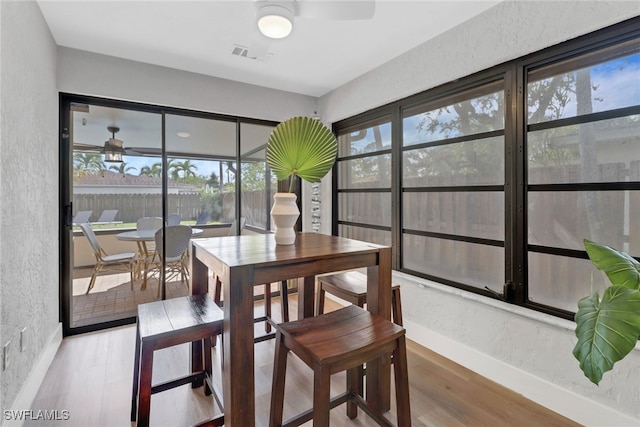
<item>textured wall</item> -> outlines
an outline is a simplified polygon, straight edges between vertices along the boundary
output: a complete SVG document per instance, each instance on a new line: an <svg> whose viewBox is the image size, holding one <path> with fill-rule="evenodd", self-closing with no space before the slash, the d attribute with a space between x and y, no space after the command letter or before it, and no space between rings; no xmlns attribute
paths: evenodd
<svg viewBox="0 0 640 427"><path fill-rule="evenodd" d="M640 3L636 1L590 1L586 0L568 1L512 1L506 0L491 9L350 82L320 99L320 110L325 121L333 122L403 98L525 55L640 14Z"/></svg>
<svg viewBox="0 0 640 427"><path fill-rule="evenodd" d="M0 171L0 304L1 314L0 333L3 344L10 340L11 365L1 375L1 396L2 409L9 409L58 324L58 137L58 98L55 79L56 48L36 2L11 2L1 1L0 6L1 67L0 96ZM20 329L27 327L27 349L20 353Z"/></svg>
<svg viewBox="0 0 640 427"><path fill-rule="evenodd" d="M482 14L368 73L321 98L320 106L324 119L331 122L351 116L561 42L640 14L640 2L608 1L505 1ZM505 304L494 306L485 298L470 299L457 292L437 291L430 287L419 286L420 280L404 278L402 291L403 309L405 320L452 341L454 350L445 355L477 370L473 360L466 359L464 348L485 357L489 366L505 366L508 372L523 371L537 378L536 387L548 382L550 392L556 386L563 388L569 401L572 394L577 394L635 419L640 425L640 351L636 350L607 374L599 387L594 386L584 377L571 353L576 340L572 330L560 325L550 316L529 317ZM583 418L601 410L596 403L589 403L583 408L569 408L566 402L546 402L558 409L565 408ZM504 372L481 372L499 382ZM544 401L545 387L532 391ZM525 388L517 384L508 384L525 395ZM323 195L323 203L331 200Z"/></svg>

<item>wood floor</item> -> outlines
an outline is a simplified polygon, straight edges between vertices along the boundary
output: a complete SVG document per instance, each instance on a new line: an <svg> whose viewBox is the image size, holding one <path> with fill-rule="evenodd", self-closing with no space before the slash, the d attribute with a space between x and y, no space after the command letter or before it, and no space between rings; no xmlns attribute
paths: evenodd
<svg viewBox="0 0 640 427"><path fill-rule="evenodd" d="M27 422L24 426L105 427L132 426L129 419L135 336L134 326L126 326L105 331L65 338L49 370L33 404L32 410L68 411L68 420ZM408 358L412 421L414 426L575 426L577 424L498 385L414 343L408 342ZM166 427L189 426L214 415L221 410L214 405L212 398L205 397L202 388L193 390L187 385L152 396L151 425ZM284 412L285 419L311 407L312 377L310 370L299 360L290 355L288 365ZM256 426L266 426L268 418L274 342L271 340L256 344L255 370L256 382ZM188 372L188 345L157 351L154 360L154 384ZM361 412L356 420L347 419L344 405L331 410L331 426L370 426L375 424ZM336 374L332 379L333 394L344 391L344 374ZM214 374L219 378L220 371L218 351L214 349ZM392 398L392 409L386 415L395 423L395 403ZM292 316L296 311L296 299L294 294L290 300ZM278 297L274 301L274 313L279 313ZM263 325L256 325L256 334L263 333ZM336 308L337 304L327 301L327 309ZM261 303L256 303L256 311L261 311Z"/></svg>

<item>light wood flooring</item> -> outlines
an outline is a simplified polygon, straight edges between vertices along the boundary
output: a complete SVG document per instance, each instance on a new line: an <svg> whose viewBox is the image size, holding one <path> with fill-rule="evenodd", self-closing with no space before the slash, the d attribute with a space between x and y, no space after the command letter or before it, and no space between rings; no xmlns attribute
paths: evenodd
<svg viewBox="0 0 640 427"><path fill-rule="evenodd" d="M134 358L135 329L132 325L98 332L65 338L44 380L31 409L69 411L69 420L47 421L46 426L81 427L116 427L132 425L129 419L133 362ZM414 343L408 342L408 358L412 421L414 426L576 426L579 425L498 385ZM165 427L188 426L219 413L211 397L205 397L202 388L193 390L187 385L152 396L151 425ZM288 363L284 416L288 418L310 407L313 382L311 372L296 356L290 356ZM266 426L268 418L274 342L271 340L256 344L255 370L256 382L256 426ZM183 345L156 352L154 359L154 384L188 372L188 345ZM370 426L375 424L360 410L357 420L348 420L343 405L331 411L331 425L336 427L347 426ZM344 374L336 374L332 379L333 395L344 391ZM219 351L214 348L214 376L220 379ZM297 312L295 293L290 300L291 315ZM391 411L386 414L390 420L395 421L395 403L393 398ZM31 421L24 426L45 426L42 421ZM273 311L279 314L279 298L275 298ZM335 309L338 305L327 300L327 310ZM256 335L264 331L262 324L257 324ZM258 302L255 311L261 311L262 303Z"/></svg>

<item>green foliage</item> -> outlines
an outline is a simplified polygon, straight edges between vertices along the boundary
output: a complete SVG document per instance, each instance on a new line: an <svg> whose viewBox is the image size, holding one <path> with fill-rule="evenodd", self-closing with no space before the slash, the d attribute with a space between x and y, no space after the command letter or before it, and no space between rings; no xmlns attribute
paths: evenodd
<svg viewBox="0 0 640 427"><path fill-rule="evenodd" d="M266 162L279 180L285 180L293 174L311 183L318 181L328 173L335 161L337 153L337 140L331 131L319 121L310 117L294 117L280 123L274 129L269 138L266 151Z"/></svg>
<svg viewBox="0 0 640 427"><path fill-rule="evenodd" d="M584 239L584 243L587 253L593 264L607 275L612 285L606 289L601 300L597 292L580 300L575 318L578 341L573 351L574 356L580 361L580 367L584 373L593 383L598 384L604 373L612 369L614 364L625 357L635 346L640 335L640 263L627 254L607 246Z"/></svg>

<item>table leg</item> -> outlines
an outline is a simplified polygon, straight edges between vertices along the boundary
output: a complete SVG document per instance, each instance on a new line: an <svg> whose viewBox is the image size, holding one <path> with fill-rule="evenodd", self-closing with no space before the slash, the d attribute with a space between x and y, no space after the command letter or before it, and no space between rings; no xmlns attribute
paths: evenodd
<svg viewBox="0 0 640 427"><path fill-rule="evenodd" d="M224 363L223 389L225 420L225 425L248 427L255 425L255 390L254 357L253 296L253 266L244 266L225 270L222 275L223 290L224 296L224 329L223 333Z"/></svg>
<svg viewBox="0 0 640 427"><path fill-rule="evenodd" d="M298 279L298 318L300 319L314 316L315 279L315 275Z"/></svg>
<svg viewBox="0 0 640 427"><path fill-rule="evenodd" d="M208 291L208 267L195 257L195 248L191 251L194 255L192 258L192 294L195 295L206 294ZM203 370L202 351L202 344L194 341L191 345L191 372L198 372ZM197 387L202 384L202 381L198 382L193 382L191 387Z"/></svg>
<svg viewBox="0 0 640 427"><path fill-rule="evenodd" d="M367 309L371 312L387 319L391 318L391 252L390 248L385 248L380 250L379 255L378 266L373 266L367 268ZM390 361L389 357L384 357L376 360L377 361L367 363L367 369L366 394L369 405L375 410L382 412L390 410Z"/></svg>

